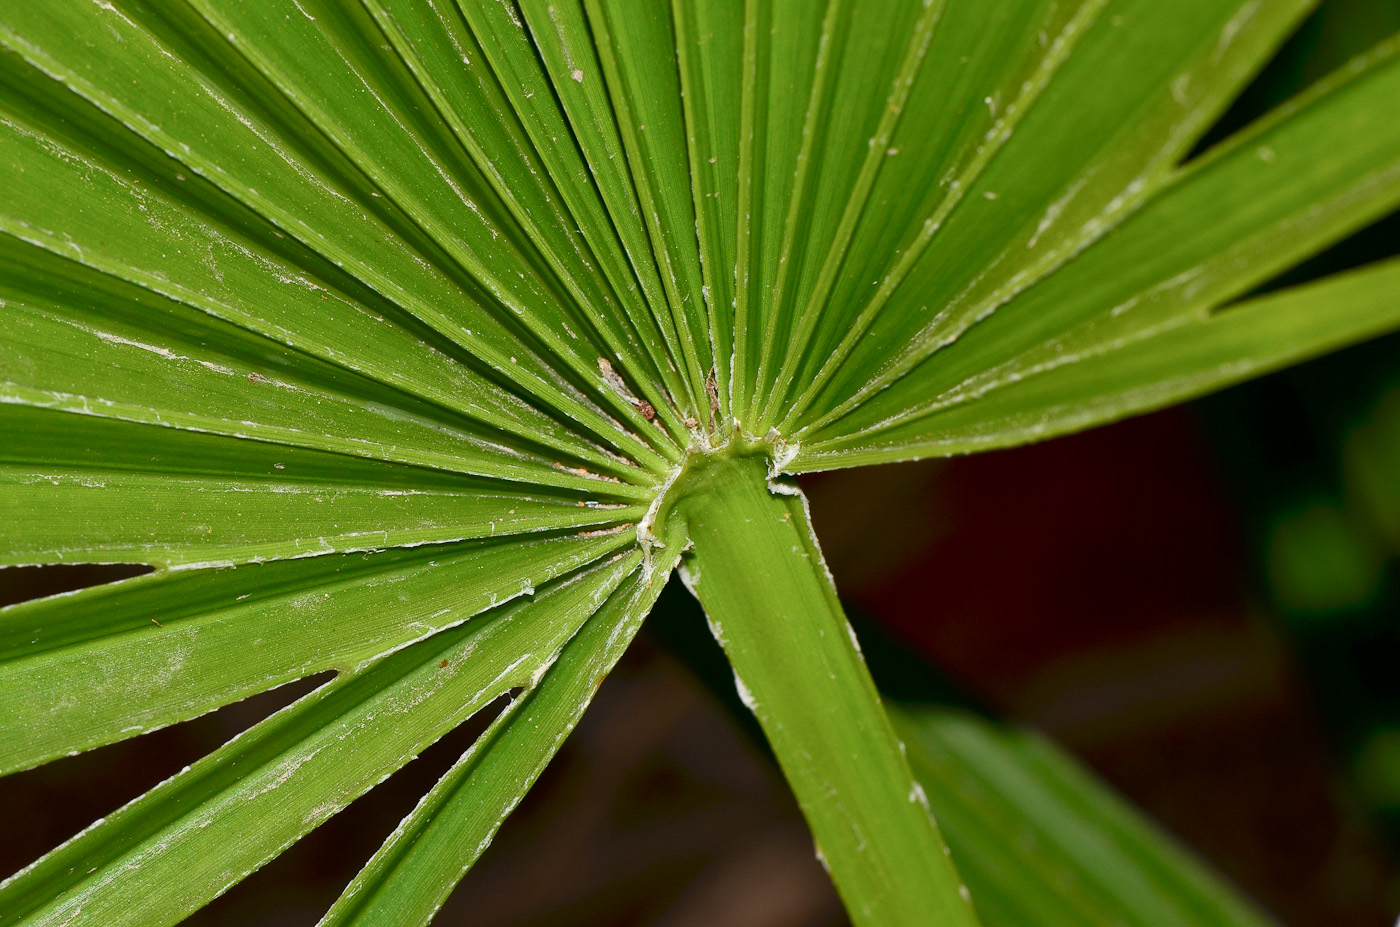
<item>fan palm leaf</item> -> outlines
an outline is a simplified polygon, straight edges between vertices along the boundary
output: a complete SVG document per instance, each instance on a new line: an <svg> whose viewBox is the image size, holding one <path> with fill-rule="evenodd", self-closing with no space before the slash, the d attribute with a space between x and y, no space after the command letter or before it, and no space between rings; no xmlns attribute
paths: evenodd
<svg viewBox="0 0 1400 927"><path fill-rule="evenodd" d="M915 749L909 762L860 657L789 474L1006 447L1154 409L1400 326L1400 263L1392 260L1296 288L1251 296L1261 283L1400 206L1400 40L1389 39L1239 134L1193 158L1191 150L1312 7L1306 0L923 0L551 0L111 0L0 5L0 434L0 564L143 563L153 574L0 612L0 772L12 772L188 719L264 690L331 669L336 676L0 885L0 924L173 924L224 892L475 713L508 698L509 706L398 828L326 916L325 924L426 923L568 733L677 566L699 597L792 784L853 920L866 925L1027 923L1259 923L1257 916L1062 761L957 720L897 716ZM1005 846L1010 820L1065 837L1035 853ZM1001 797L970 805L950 783L976 774ZM925 790L956 822L949 860ZM955 862L986 901L975 908ZM1065 889L1068 869L1096 888Z"/></svg>

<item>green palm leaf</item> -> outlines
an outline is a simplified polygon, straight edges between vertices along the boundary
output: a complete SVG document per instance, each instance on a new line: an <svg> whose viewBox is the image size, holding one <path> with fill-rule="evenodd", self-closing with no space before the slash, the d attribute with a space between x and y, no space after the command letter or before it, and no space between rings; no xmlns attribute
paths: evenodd
<svg viewBox="0 0 1400 927"><path fill-rule="evenodd" d="M1153 920L1142 909L1176 904L1183 924L1257 921L1069 772L1009 773L1019 746L915 751L912 771L847 627L790 473L1023 444L1171 403L1400 326L1400 266L1393 261L1263 297L1247 294L1282 271L1400 206L1400 39L1382 44L1231 140L1183 160L1312 6L1305 0L1009 0L677 0L673 1L259 0L55 0L0 8L0 434L0 564L150 563L155 574L0 611L0 771L13 771L168 725L320 671L337 677L0 884L0 924L173 924L252 872L473 713L516 691L511 704L400 826L327 916L326 923L426 923L548 760L678 564L707 610L857 924L995 923L1053 897L1059 923ZM984 770L1005 803L954 811L952 861L922 797L945 753ZM1050 869L997 850L998 821L1044 811L1036 826L1063 836ZM1102 877L1106 864L1143 892L1055 895L1055 866ZM1141 851L1111 860L1103 847L1126 839ZM982 900L969 906L957 862Z"/></svg>
<svg viewBox="0 0 1400 927"><path fill-rule="evenodd" d="M908 744L911 766L924 786L986 925L1054 925L1122 924L1144 927L1188 924L1260 927L1271 922L1236 896L1212 874L1052 744L1032 733L1003 729L961 712L889 706L890 714Z"/></svg>

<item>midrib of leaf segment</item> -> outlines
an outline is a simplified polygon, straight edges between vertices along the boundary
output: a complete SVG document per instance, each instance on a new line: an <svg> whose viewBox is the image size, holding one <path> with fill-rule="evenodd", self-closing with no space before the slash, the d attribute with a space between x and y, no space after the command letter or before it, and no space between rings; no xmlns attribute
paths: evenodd
<svg viewBox="0 0 1400 927"><path fill-rule="evenodd" d="M686 126L686 152L691 167L690 180L702 278L702 291L708 319L709 341L721 422L732 420L732 374L734 331L735 248L732 237L737 234L737 178L726 176L733 166L737 135L726 130L738 108L744 9L740 6L697 4L682 0L672 0L671 7L675 32L683 119Z"/></svg>
<svg viewBox="0 0 1400 927"><path fill-rule="evenodd" d="M116 110L117 118L136 134L157 145L168 155L191 167L191 170L201 175L210 176L226 181L227 179L211 160L200 164L192 152L184 150L184 144L173 139L159 137L159 131L150 120L144 120L129 113L124 113L109 99L103 101L93 88L87 87L87 99L110 113ZM602 384L594 388L609 410L618 412L620 417L647 422L642 414L638 403L623 400L615 394L595 371L590 371L594 379ZM265 198L259 199L255 191L249 186L239 189L233 184L225 182L222 186L223 190L231 195L244 194L242 202L266 219L269 213L276 213L275 205ZM623 440L617 443L622 447L635 450L638 445L635 437L609 421L610 428L596 429L608 434L616 431ZM410 310L421 310L421 304L414 304L403 291L396 292L392 289L382 286L385 280L371 278L369 282L387 290L390 297L396 297L399 304L407 303ZM281 227L302 235L305 239L311 237L310 229L303 224L300 228L295 221L284 218ZM328 242L316 242L313 238L312 244L322 245L324 250L329 250L332 261L338 266L343 266L346 262L340 259ZM652 403L658 415L665 415L672 420L676 418L675 413L664 403L659 405ZM603 464L605 468L609 466L614 466L611 459L597 455L591 455L587 458L591 464ZM81 80L75 73L61 74L64 83L72 87L76 84L81 85ZM14 44L22 46L22 51L38 52L33 46L18 39L13 33L8 33ZM136 275L122 272L122 268L101 268L123 279L132 280ZM415 389L414 393L426 393L426 398L442 401L447 398L440 394L434 398L432 390ZM42 62L44 71L52 75L58 70L51 60ZM528 429L522 433L533 440L541 440L541 433L532 429ZM208 310L208 304L198 300L185 299L198 308ZM558 396L558 392L546 393L546 405L551 404ZM509 428L509 423L491 420L488 415L485 423L503 426ZM650 379L633 375L634 382L652 384ZM303 342L298 347L314 351L314 344ZM440 328L451 328L439 318L435 320ZM526 386L538 387L540 380L527 381ZM620 472L626 477L632 477L631 467ZM149 285L149 281L144 281L138 278L132 282ZM674 444L670 444L669 456L676 452ZM332 362L343 363L345 358L332 358ZM176 60L174 56L169 55L167 51L164 55L168 60ZM625 372L630 372L629 366L618 365ZM653 466L660 463L653 455L651 461ZM371 367L368 371L372 376L381 371L376 371ZM266 331L265 327L254 325L253 329ZM248 320L235 318L235 321L246 324ZM570 447L568 452L576 454L578 449ZM391 382L395 378L388 376L382 378ZM507 371L513 369L514 364L506 366ZM353 147L349 152L341 152L348 155L354 153ZM532 390L530 395L537 395L537 391ZM188 294L176 294L177 298ZM296 339L286 339L294 343ZM514 431L521 433L518 427ZM548 439L545 435L544 439L548 444ZM620 358L626 355L619 354ZM663 443L663 447L669 446Z"/></svg>
<svg viewBox="0 0 1400 927"><path fill-rule="evenodd" d="M755 198L757 147L756 128L761 100L758 91L761 70L758 48L761 37L759 13L756 3L744 3L739 103L739 134L737 155L736 224L733 261L734 273L732 347L727 388L731 410L747 408L754 382L750 374L748 331L751 317L751 280L754 256L751 229Z"/></svg>

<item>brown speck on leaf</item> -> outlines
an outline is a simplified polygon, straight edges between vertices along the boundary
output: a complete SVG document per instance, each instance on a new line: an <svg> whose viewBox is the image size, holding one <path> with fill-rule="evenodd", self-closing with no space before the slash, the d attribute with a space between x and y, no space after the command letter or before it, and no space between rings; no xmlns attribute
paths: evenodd
<svg viewBox="0 0 1400 927"><path fill-rule="evenodd" d="M720 410L720 404L718 396L716 372L713 367L706 377L705 388L709 400L710 410L710 430L714 433L717 429L717 420Z"/></svg>
<svg viewBox="0 0 1400 927"><path fill-rule="evenodd" d="M268 378L258 373L251 373L247 375L247 381L255 383L262 383L269 382Z"/></svg>
<svg viewBox="0 0 1400 927"><path fill-rule="evenodd" d="M445 659L439 664L440 668L446 668L448 665L448 660Z"/></svg>
<svg viewBox="0 0 1400 927"><path fill-rule="evenodd" d="M636 407L638 411L646 420L651 421L655 419L655 408L648 402L644 400L638 402Z"/></svg>
<svg viewBox="0 0 1400 927"><path fill-rule="evenodd" d="M154 618L151 619L151 620L153 624L154 624L159 627L163 627L163 626L159 621Z"/></svg>
<svg viewBox="0 0 1400 927"><path fill-rule="evenodd" d="M619 375L608 360L603 357L598 357L597 364L601 375L606 385L626 401L642 412L644 406L651 408L649 404L632 394L623 378ZM650 414L646 418L651 419Z"/></svg>

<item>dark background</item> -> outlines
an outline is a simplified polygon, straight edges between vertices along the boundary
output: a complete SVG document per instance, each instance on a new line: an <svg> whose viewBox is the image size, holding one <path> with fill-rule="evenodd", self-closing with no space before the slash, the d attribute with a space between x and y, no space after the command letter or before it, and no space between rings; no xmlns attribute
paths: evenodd
<svg viewBox="0 0 1400 927"><path fill-rule="evenodd" d="M1391 927L1400 899L1400 337L1388 337L1183 407L1037 446L964 458L828 474L804 480L823 547L883 690L896 697L958 703L1048 732L1290 926ZM674 586L550 769L440 915L441 925L836 925L846 923L796 810L689 595ZM0 875L13 871L316 684L311 679L178 726L7 778L0 786ZM190 925L312 925L385 836L486 724L478 719L458 730L276 861L188 921ZM1203 148L1400 26L1400 2L1346 0L1324 4L1207 139ZM1390 217L1271 285L1284 285L1400 253L1400 217ZM0 603L120 578L123 568L0 569Z"/></svg>

